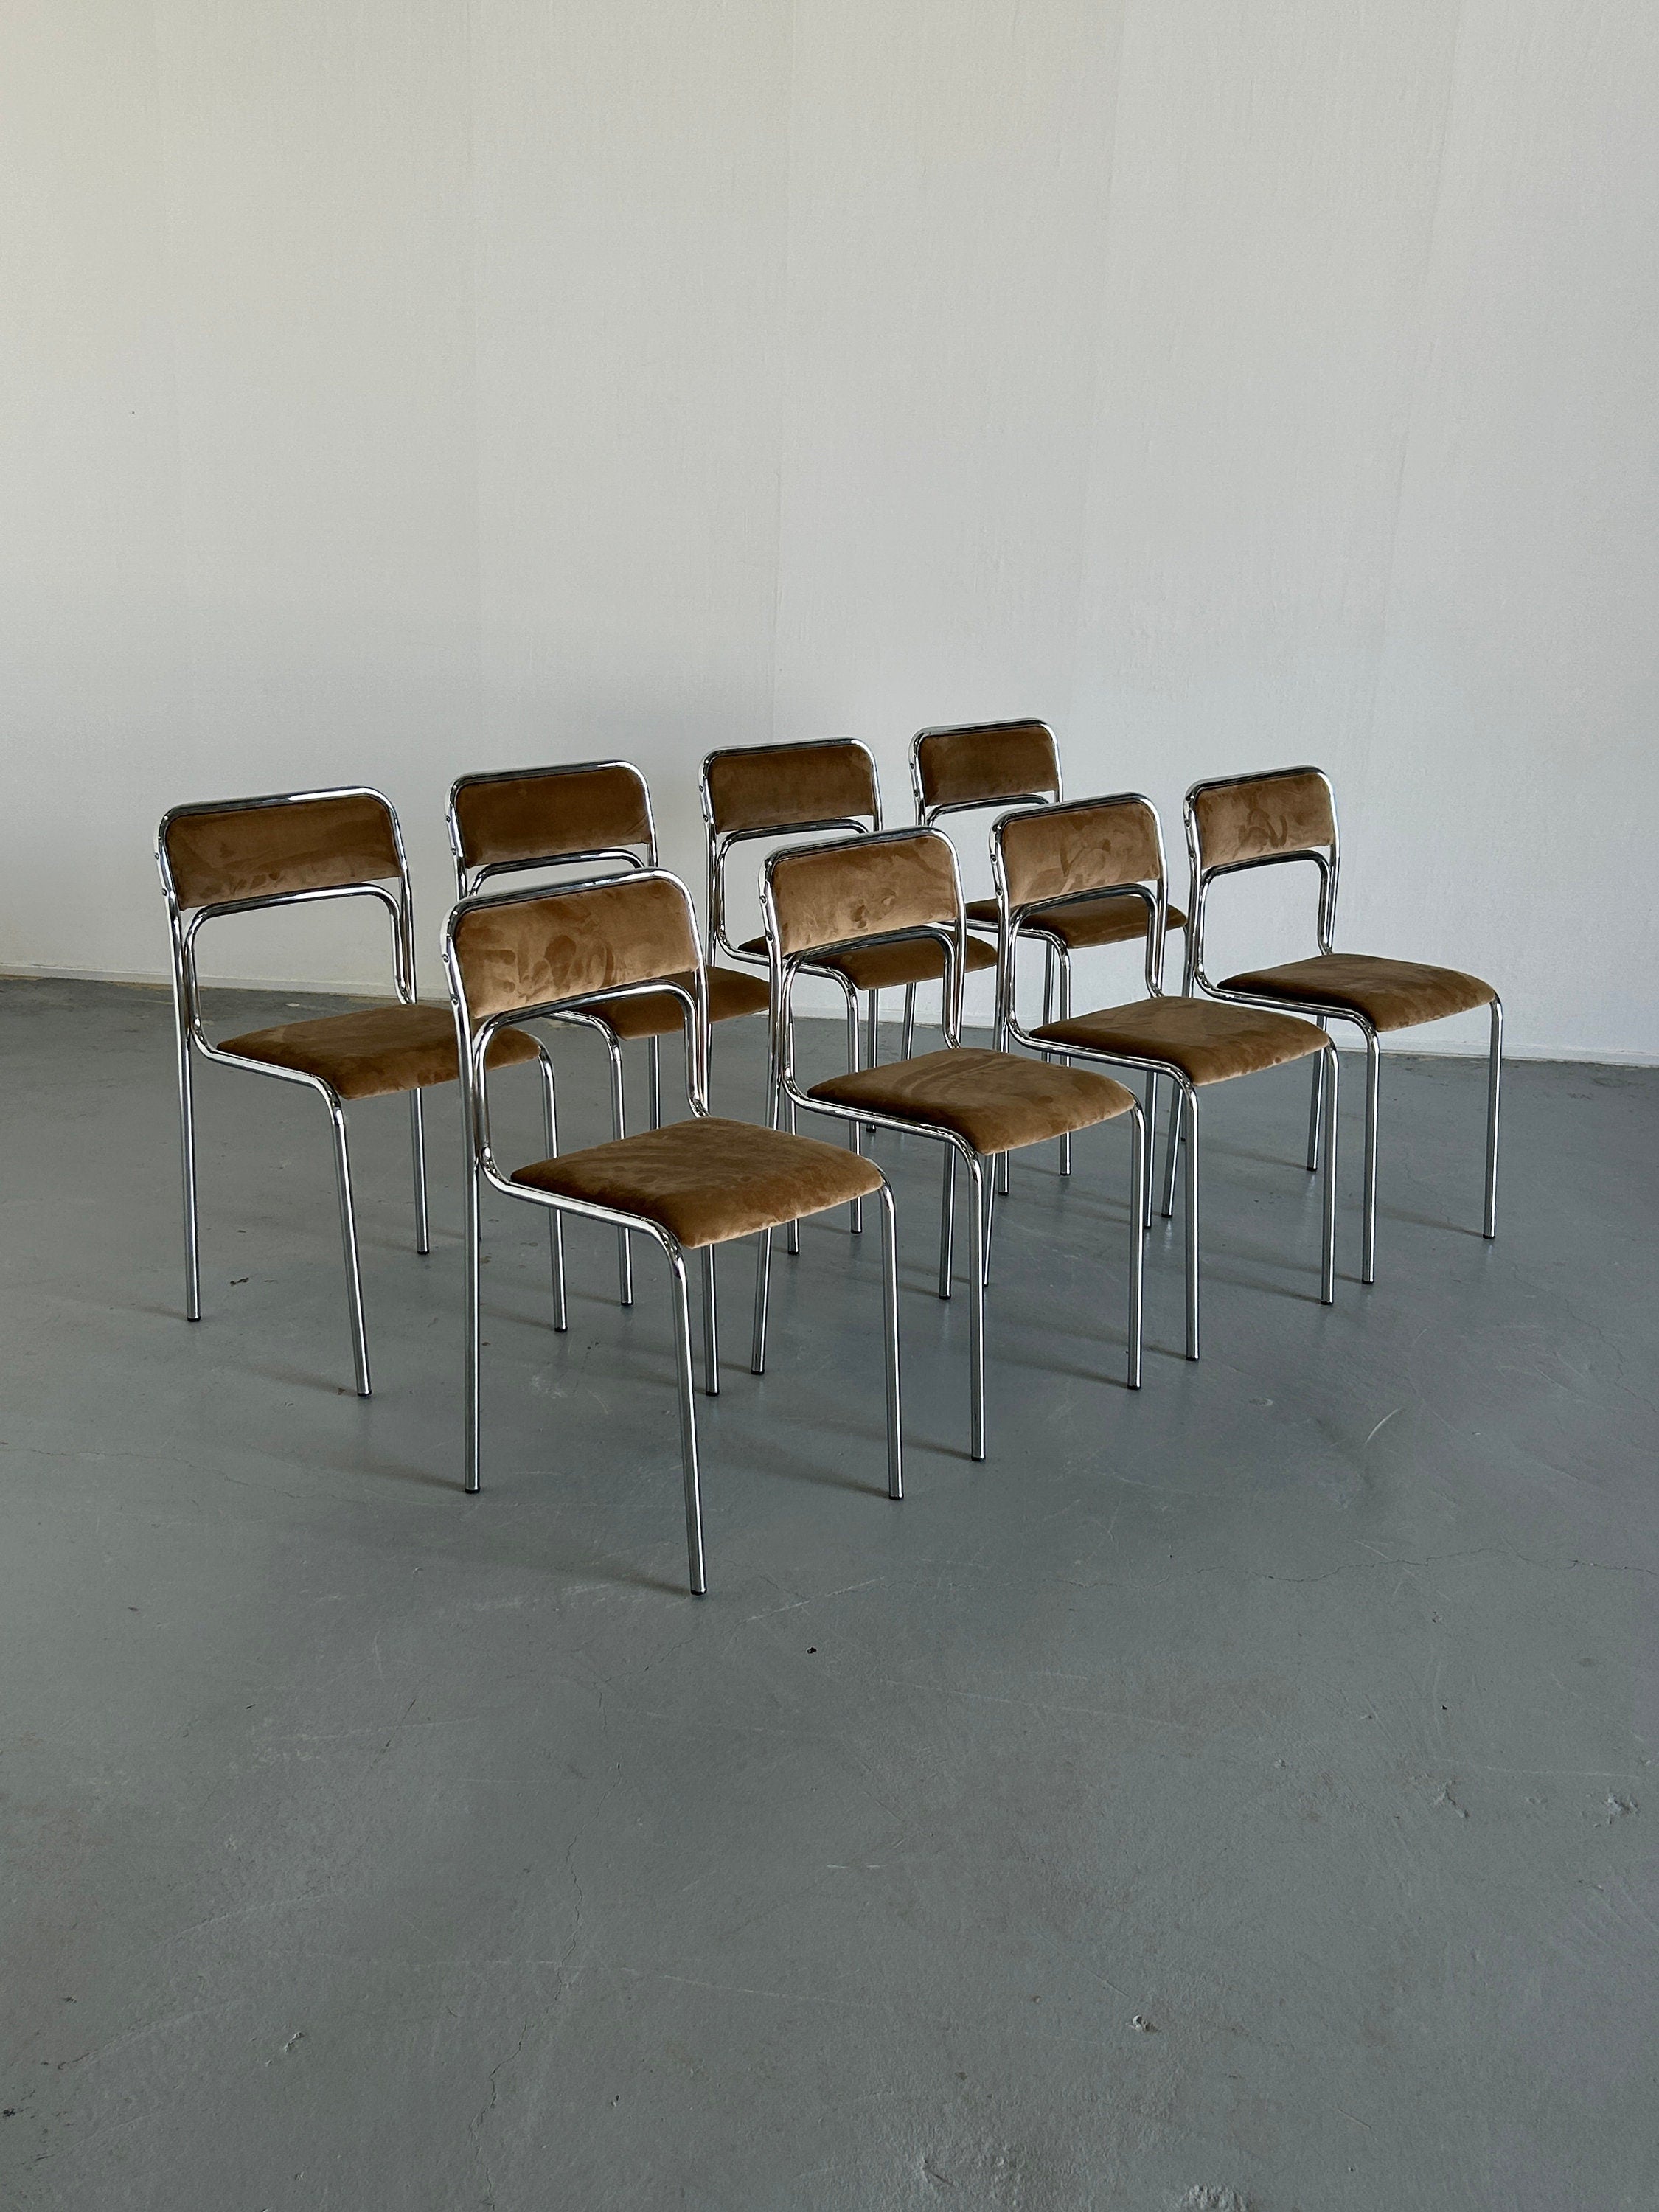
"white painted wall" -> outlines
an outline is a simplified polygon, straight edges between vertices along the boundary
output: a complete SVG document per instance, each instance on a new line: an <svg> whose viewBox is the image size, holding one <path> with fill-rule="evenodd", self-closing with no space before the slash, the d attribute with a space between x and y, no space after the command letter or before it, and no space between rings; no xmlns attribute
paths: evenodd
<svg viewBox="0 0 1659 2212"><path fill-rule="evenodd" d="M696 766L710 744L852 732L872 744L901 819L908 736L921 722L1035 711L1060 730L1073 793L1141 787L1163 806L1181 874L1179 796L1196 775L1316 758L1336 776L1346 839L1342 942L1474 967L1504 988L1517 1048L1600 1057L1659 1057L1654 876L1659 471L1659 12L1644 0L0 0L0 701L9 856L0 888L0 965L160 976L166 948L149 840L167 803L344 780L382 784L404 813L430 947L448 896L441 806L457 770L623 751L651 775L671 861L696 878ZM226 944L225 973L358 982L373 973L374 935L317 915ZM1217 951L1288 952L1290 914L1254 884ZM1478 1047L1478 1023L1412 1041ZM1121 956L1099 990L1134 988Z"/></svg>

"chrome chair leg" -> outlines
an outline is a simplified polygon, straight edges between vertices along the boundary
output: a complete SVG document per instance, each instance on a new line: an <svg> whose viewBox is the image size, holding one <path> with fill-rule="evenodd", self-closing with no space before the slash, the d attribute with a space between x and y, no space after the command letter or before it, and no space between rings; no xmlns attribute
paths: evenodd
<svg viewBox="0 0 1659 2212"><path fill-rule="evenodd" d="M1503 1013L1501 1000L1495 997L1492 1002L1488 1081L1485 1206L1482 1236L1488 1240L1495 1238L1498 1153L1498 1134L1502 1061Z"/></svg>
<svg viewBox="0 0 1659 2212"><path fill-rule="evenodd" d="M707 1590L702 1528L688 1285L684 1259L677 1249L667 1249L672 1276L675 1343L690 1592L703 1596Z"/></svg>
<svg viewBox="0 0 1659 2212"><path fill-rule="evenodd" d="M712 1397L719 1395L719 1360L716 1291L715 1247L711 1244L702 1248L701 1256L702 1301L704 1384L705 1394Z"/></svg>
<svg viewBox="0 0 1659 2212"><path fill-rule="evenodd" d="M648 1098L649 1127L653 1130L661 1127L661 1039L653 1036L648 1041Z"/></svg>
<svg viewBox="0 0 1659 2212"><path fill-rule="evenodd" d="M769 1229L757 1236L750 1373L759 1376L764 1373L769 1286L772 1231Z"/></svg>
<svg viewBox="0 0 1659 2212"><path fill-rule="evenodd" d="M480 1491L481 1365L479 1174L469 1139L465 1156L465 1249L466 1322L464 1392L464 1489L468 1495Z"/></svg>
<svg viewBox="0 0 1659 2212"><path fill-rule="evenodd" d="M1323 1091L1326 1066L1325 1055L1321 1053L1315 1055L1311 1079L1306 1161L1307 1171L1311 1174L1316 1171L1319 1164L1324 1106ZM1318 1024L1322 1030L1327 1028L1322 1018Z"/></svg>
<svg viewBox="0 0 1659 2212"><path fill-rule="evenodd" d="M997 1178L994 1161L992 1171L987 1174L986 1185L983 1280L988 1285L994 1233ZM1004 1153L1000 1158L1005 1163L1009 1156Z"/></svg>
<svg viewBox="0 0 1659 2212"><path fill-rule="evenodd" d="M365 1398L372 1395L362 1304L345 1120L337 1100L330 1106L334 1139L334 1153L357 1394Z"/></svg>
<svg viewBox="0 0 1659 2212"><path fill-rule="evenodd" d="M1061 949L1058 957L1059 975L1059 1019L1069 1019L1072 1011L1072 965L1069 951ZM1068 1131L1060 1139L1060 1172L1061 1177L1070 1177L1072 1171L1072 1137ZM1069 1066L1071 1063L1067 1055L1060 1054L1061 1065Z"/></svg>
<svg viewBox="0 0 1659 2212"><path fill-rule="evenodd" d="M1200 1159L1198 1100L1195 1088L1185 1087L1181 1122L1186 1147L1185 1220L1187 1318L1187 1358L1196 1362L1200 1356Z"/></svg>
<svg viewBox="0 0 1659 2212"><path fill-rule="evenodd" d="M787 1250L791 1256L799 1256L801 1248L799 1219L796 1218L789 1223L787 1239ZM789 1133L798 1133L798 1109L793 1098L789 1101L787 1113Z"/></svg>
<svg viewBox="0 0 1659 2212"><path fill-rule="evenodd" d="M193 1074L191 1056L191 1048L188 1030L181 1029L178 1039L178 1073L180 1125L183 1221L185 1269L185 1316L190 1322L200 1321L201 1314L197 1189L194 1132Z"/></svg>
<svg viewBox="0 0 1659 2212"><path fill-rule="evenodd" d="M847 1008L848 1073L858 1073L860 1063L860 1029L856 992L848 985L846 991ZM854 1153L861 1155L864 1125L856 1119L848 1122L849 1148ZM855 1235L862 1232L862 1199L854 1199L849 1206L849 1231Z"/></svg>
<svg viewBox="0 0 1659 2212"><path fill-rule="evenodd" d="M981 1462L986 1458L984 1320L985 1316L985 1243L984 1164L979 1154L968 1155L970 1206L970 1308L969 1340L970 1379L970 1459Z"/></svg>
<svg viewBox="0 0 1659 2212"><path fill-rule="evenodd" d="M430 1247L422 1092L417 1088L409 1093L416 1226L416 1250L422 1257L429 1255Z"/></svg>
<svg viewBox="0 0 1659 2212"><path fill-rule="evenodd" d="M1133 1390L1141 1388L1145 1253L1145 1216L1147 1201L1147 1126L1140 1106L1131 1106L1131 1197L1129 1212L1129 1263L1127 1370L1127 1387Z"/></svg>
<svg viewBox="0 0 1659 2212"><path fill-rule="evenodd" d="M898 1291L895 1210L891 1190L884 1183L880 1188L884 1297L884 1340L886 1390L886 1434L890 1498L897 1500L902 1498L902 1440Z"/></svg>
<svg viewBox="0 0 1659 2212"><path fill-rule="evenodd" d="M956 1152L953 1146L947 1144L944 1146L939 1279L938 1296L942 1300L949 1301L952 1291Z"/></svg>
<svg viewBox="0 0 1659 2212"><path fill-rule="evenodd" d="M1152 1191L1155 1180L1155 1157L1158 1076L1154 1073L1148 1073L1146 1082L1144 1127L1143 1130L1144 1168L1142 1181L1144 1209L1143 1231L1149 1231L1152 1224Z"/></svg>
<svg viewBox="0 0 1659 2212"><path fill-rule="evenodd" d="M904 1060L911 1056L914 1042L916 997L916 985L906 986L904 995L900 1057Z"/></svg>
<svg viewBox="0 0 1659 2212"><path fill-rule="evenodd" d="M606 1037L611 1066L611 1111L613 1139L619 1141L626 1136L626 1121L623 1057L620 1041L614 1036ZM631 1249L629 1231L619 1226L617 1232L619 1304L626 1309L634 1303L631 1266Z"/></svg>
<svg viewBox="0 0 1659 2212"><path fill-rule="evenodd" d="M1362 1236L1362 1283L1371 1285L1375 1280L1376 1212L1378 1120L1380 1085L1380 1042L1376 1032L1367 1026L1364 1032L1367 1054Z"/></svg>
<svg viewBox="0 0 1659 2212"><path fill-rule="evenodd" d="M1184 1123L1182 1109L1182 1085L1178 1079L1171 1079L1171 1098L1167 1124L1166 1152L1161 1210L1163 1218L1172 1219L1178 1162L1178 1154Z"/></svg>
<svg viewBox="0 0 1659 2212"><path fill-rule="evenodd" d="M550 1255L552 1277L555 1330L561 1333L568 1329L568 1322L562 1212L556 1208L549 1208ZM538 1046L538 1070L541 1080L544 1137L549 1158L556 1158L558 1149L556 1082L551 1058L544 1046Z"/></svg>
<svg viewBox="0 0 1659 2212"><path fill-rule="evenodd" d="M879 993L872 989L866 993L866 1014L867 1043L866 1065L872 1068L879 1063Z"/></svg>
<svg viewBox="0 0 1659 2212"><path fill-rule="evenodd" d="M1321 1090L1328 1100L1328 1121L1325 1138L1321 1303L1326 1305L1334 1304L1338 1139L1337 1104L1340 1067L1334 1046L1328 1043L1319 1057L1326 1070Z"/></svg>

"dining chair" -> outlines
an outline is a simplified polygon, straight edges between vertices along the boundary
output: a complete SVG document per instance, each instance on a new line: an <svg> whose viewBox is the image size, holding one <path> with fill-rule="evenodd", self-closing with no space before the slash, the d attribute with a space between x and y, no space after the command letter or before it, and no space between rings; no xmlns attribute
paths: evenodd
<svg viewBox="0 0 1659 2212"><path fill-rule="evenodd" d="M762 899L772 974L773 1118L781 1103L848 1121L855 1148L866 1125L936 1139L945 1154L939 1295L951 1297L956 1169L965 1167L970 1200L969 1431L971 1458L985 1458L984 1306L994 1188L986 1169L995 1157L1128 1114L1132 1130L1127 1384L1134 1389L1140 1382L1145 1140L1141 1108L1121 1085L1088 1071L961 1043L961 1010L968 939L955 849L936 830L909 829L776 851L766 861ZM926 941L936 959L944 986L943 1050L849 1070L804 1089L796 1073L789 1001L798 976L845 960L862 960ZM769 1240L763 1240L763 1272L769 1256Z"/></svg>
<svg viewBox="0 0 1659 2212"><path fill-rule="evenodd" d="M1367 1052L1361 1279L1374 1283L1381 1036L1484 1006L1490 1008L1483 1237L1495 1237L1503 1030L1503 1003L1492 985L1462 970L1360 953L1336 952L1334 943L1340 853L1336 808L1331 779L1316 766L1204 781L1189 788L1184 810L1191 871L1193 921L1187 948L1189 977L1215 999L1246 1005L1284 1008L1317 1020L1322 1029L1338 1020L1359 1030ZM1242 970L1212 984L1204 968L1205 902L1215 879L1245 870L1297 861L1311 863L1320 873L1316 956L1279 965ZM1335 1142L1334 1056L1330 1057L1333 1087L1327 1096L1322 1060L1316 1069L1310 1100L1307 1164L1310 1172L1317 1166L1322 1141Z"/></svg>
<svg viewBox="0 0 1659 2212"><path fill-rule="evenodd" d="M1060 1048L1073 1057L1167 1078L1174 1087L1180 1133L1186 1148L1186 1352L1190 1360L1200 1355L1200 1089L1317 1054L1331 1060L1330 1081L1335 1085L1334 1050L1319 1029L1306 1020L1164 993L1162 977L1167 902L1164 853L1157 809L1140 793L1127 793L1012 812L1000 818L992 833L992 859L1001 918L1002 964L999 1015L1012 1039L1035 1049ZM1043 1024L1030 1033L1020 1026L1013 1002L1013 963L1018 939L1031 916L1109 894L1133 896L1144 912L1146 998ZM1326 1162L1321 1301L1328 1305L1334 1297L1334 1140ZM1151 1122L1144 1124L1148 1156L1142 1187L1151 1205ZM1173 1186L1166 1187L1164 1214L1173 1212ZM1172 1129L1170 1150L1174 1159L1178 1139Z"/></svg>
<svg viewBox="0 0 1659 2212"><path fill-rule="evenodd" d="M492 879L511 873L610 864L620 870L653 870L660 863L648 787L641 770L623 760L608 760L463 775L450 788L447 820L459 896L464 900ZM590 1006L566 1018L596 1033L609 1057L612 1136L627 1134L623 1044L642 1038L647 1042L648 1126L654 1130L661 1122L660 1039L680 1034L682 1008L672 992L659 990ZM765 1014L769 998L765 980L741 969L717 966L706 970L710 1022ZM631 1248L628 1231L618 1230L619 1303L632 1304Z"/></svg>
<svg viewBox="0 0 1659 2212"><path fill-rule="evenodd" d="M179 805L161 818L155 854L169 915L181 1145L187 1318L201 1318L193 1065L198 1060L305 1086L321 1099L330 1114L356 1389L366 1398L371 1391L345 1114L347 1102L405 1091L409 1095L417 1254L429 1252L422 1091L458 1077L454 1027L446 1008L417 1003L412 891L396 811L382 793L364 786ZM228 916L357 896L379 901L390 917L395 1003L241 1033L214 1043L204 1030L196 946L204 927ZM552 1063L531 1036L503 1029L495 1041L495 1064L540 1062L544 1127L550 1149L557 1141ZM554 1247L555 1294L562 1307L562 1254Z"/></svg>
<svg viewBox="0 0 1659 2212"><path fill-rule="evenodd" d="M708 1105L709 989L691 900L680 879L657 868L571 885L471 896L452 911L443 944L461 1065L467 1134L465 1490L481 1488L480 1199L483 1188L562 1214L625 1227L652 1240L664 1254L671 1280L690 1589L706 1593L686 1255L701 1254L705 1391L720 1388L714 1248L745 1236L759 1235L751 1371L764 1371L764 1267L772 1228L872 1194L881 1202L888 1493L902 1496L896 1258L892 1195L878 1166L858 1154L782 1131L711 1116ZM515 1024L656 992L670 994L682 1010L690 1119L504 1170L493 1149L486 1069L494 1040Z"/></svg>

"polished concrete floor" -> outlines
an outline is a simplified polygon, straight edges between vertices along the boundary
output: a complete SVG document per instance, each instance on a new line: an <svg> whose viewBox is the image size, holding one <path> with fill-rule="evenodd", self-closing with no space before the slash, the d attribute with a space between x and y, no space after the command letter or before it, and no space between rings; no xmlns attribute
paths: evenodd
<svg viewBox="0 0 1659 2212"><path fill-rule="evenodd" d="M525 1208L490 1212L484 1494L459 1494L459 1142L451 1092L431 1099L434 1251L414 1256L402 1103L354 1112L375 1398L354 1398L322 1116L302 1095L210 1070L201 1083L206 1319L181 1320L171 1059L164 1000L115 987L0 985L5 1510L0 1554L0 1823L5 1875L0 2203L62 2212L700 2207L702 2212L906 2212L915 2207L1580 2211L1659 2203L1659 1638L1656 1372L1659 1073L1517 1064L1509 1073L1501 1239L1478 1237L1483 1073L1474 1062L1389 1062L1378 1284L1358 1285L1357 1142L1345 1158L1337 1304L1316 1304L1317 1189L1301 1168L1305 1081L1286 1072L1209 1097L1205 1360L1182 1360L1178 1224L1150 1239L1146 1385L1121 1388L1126 1152L1121 1126L1085 1138L1064 1190L1048 1152L1017 1169L992 1285L989 1463L966 1458L966 1303L933 1297L936 1154L885 1145L900 1200L908 1498L884 1497L877 1239L824 1221L775 1270L770 1371L747 1375L748 1252L728 1256L725 1389L702 1413L711 1595L687 1597L665 1297L648 1252L624 1316L605 1236L573 1231L571 1330L550 1332L544 1243ZM717 1105L755 1112L761 1038L751 1023L718 1038ZM583 1042L562 1052L567 1145L602 1135L596 1063ZM503 1148L536 1151L530 1085L503 1081ZM226 1000L221 1019L279 1018L294 1000Z"/></svg>

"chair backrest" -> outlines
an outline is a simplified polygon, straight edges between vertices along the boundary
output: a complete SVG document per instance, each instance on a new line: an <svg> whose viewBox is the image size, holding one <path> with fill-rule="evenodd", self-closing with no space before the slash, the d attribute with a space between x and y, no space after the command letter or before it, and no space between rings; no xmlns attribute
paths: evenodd
<svg viewBox="0 0 1659 2212"><path fill-rule="evenodd" d="M923 729L911 741L911 775L919 823L930 824L945 812L1021 801L1060 800L1063 792L1058 745L1050 727L1037 720L1024 720Z"/></svg>
<svg viewBox="0 0 1659 2212"><path fill-rule="evenodd" d="M286 794L176 807L162 818L156 848L165 887L179 909L192 910L222 903L258 904L405 877L405 866L395 812L384 795L368 788L353 788L331 792Z"/></svg>
<svg viewBox="0 0 1659 2212"><path fill-rule="evenodd" d="M836 843L790 847L770 855L764 872L763 904L774 977L774 1024L786 1011L789 988L799 963L831 951L899 937L928 935L945 946L945 1033L951 1044L959 1036L965 955L965 922L955 853L948 839L936 830L917 829L872 834Z"/></svg>
<svg viewBox="0 0 1659 2212"><path fill-rule="evenodd" d="M685 885L666 871L655 870L574 885L474 897L454 908L446 932L446 956L458 998L472 1028L505 1015L550 1011L599 995L611 995L700 975L702 962L694 910Z"/></svg>
<svg viewBox="0 0 1659 2212"><path fill-rule="evenodd" d="M1161 828L1155 806L1140 793L1126 793L1028 810L1002 817L994 826L992 838L1000 887L1011 915L1030 907L1087 895L1164 884L1164 866Z"/></svg>
<svg viewBox="0 0 1659 2212"><path fill-rule="evenodd" d="M866 820L879 827L879 791L874 762L867 748L854 739L832 739L715 751L706 758L701 780L704 814L711 833L719 838L762 835L817 823L833 827Z"/></svg>
<svg viewBox="0 0 1659 2212"><path fill-rule="evenodd" d="M452 787L447 815L462 896L498 873L611 858L626 866L656 866L657 851L647 787L641 771L624 761L607 761L463 776Z"/></svg>
<svg viewBox="0 0 1659 2212"><path fill-rule="evenodd" d="M1185 815L1191 875L1187 963L1188 979L1202 979L1205 906L1210 884L1219 874L1286 862L1309 861L1318 866L1321 880L1317 936L1322 951L1331 951L1340 864L1340 842L1334 793L1328 776L1316 766L1302 767L1207 781L1192 786L1186 795Z"/></svg>

